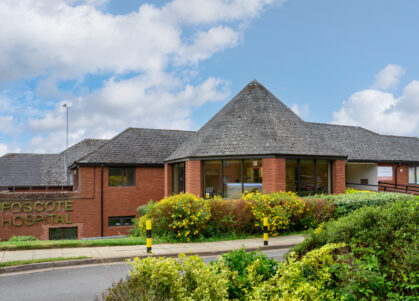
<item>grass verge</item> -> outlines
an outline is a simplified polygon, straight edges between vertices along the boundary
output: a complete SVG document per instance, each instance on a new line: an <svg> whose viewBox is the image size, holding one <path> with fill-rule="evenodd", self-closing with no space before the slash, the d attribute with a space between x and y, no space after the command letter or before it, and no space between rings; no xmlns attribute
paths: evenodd
<svg viewBox="0 0 419 301"><path fill-rule="evenodd" d="M0 242L0 251L28 250L37 249L65 248L80 247L89 247L112 246L146 245L146 238L142 237L125 237L123 238L97 239L93 240L49 240L27 241L10 241ZM256 238L262 238L261 234L240 234L230 233L208 238L200 238L192 240L191 242L212 242L232 240ZM180 242L172 239L156 237L154 235L153 240L153 244L170 243L177 243ZM306 231L301 231L297 232L292 232L284 233L283 236L289 235L300 234L304 233Z"/></svg>
<svg viewBox="0 0 419 301"><path fill-rule="evenodd" d="M84 256L80 256L78 257L67 257L47 258L39 259L25 260L21 260L4 262L0 262L0 268L2 267L6 267L13 266L30 264L37 263L51 262L60 261L74 260L81 259L85 259L89 258Z"/></svg>

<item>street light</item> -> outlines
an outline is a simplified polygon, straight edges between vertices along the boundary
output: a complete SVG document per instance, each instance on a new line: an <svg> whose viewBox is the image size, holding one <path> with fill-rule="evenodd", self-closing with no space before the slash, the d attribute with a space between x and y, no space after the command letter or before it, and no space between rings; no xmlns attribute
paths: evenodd
<svg viewBox="0 0 419 301"><path fill-rule="evenodd" d="M68 122L69 106L65 103L64 105L63 103L63 108L66 109L66 151L64 153L64 165L65 179L67 186L69 182L67 169L66 162L66 152L68 149Z"/></svg>

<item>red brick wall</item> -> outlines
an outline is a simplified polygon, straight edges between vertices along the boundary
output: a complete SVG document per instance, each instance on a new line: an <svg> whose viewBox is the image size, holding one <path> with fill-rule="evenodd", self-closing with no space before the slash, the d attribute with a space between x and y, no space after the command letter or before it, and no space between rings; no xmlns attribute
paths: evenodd
<svg viewBox="0 0 419 301"><path fill-rule="evenodd" d="M169 164L165 164L164 169L164 196L166 197L172 194L172 166Z"/></svg>
<svg viewBox="0 0 419 301"><path fill-rule="evenodd" d="M52 201L56 202L71 201L71 207L72 211L65 211L62 205L60 210L58 210L58 204L53 212L31 212L27 213L23 212L15 213L8 211L2 213L0 208L0 239L7 239L12 236L27 235L31 235L41 239L49 239L49 228L58 227L78 227L78 238L100 236L100 204L99 191L94 189L93 183L100 184L100 170L89 167L83 169L83 176L84 182L83 184L84 190L79 193L74 193L70 192L61 194L58 199L52 192L49 198L46 193L28 193L20 194L18 200L14 200L9 202L18 202L29 205L33 207L36 202L47 202ZM24 225L17 227L7 223L3 225L2 220L19 216L26 217L30 215L34 216L39 215L44 216L48 214L60 214L65 217L67 213L71 224L59 222L51 224L51 217L47 218L47 223L43 221L30 225ZM16 194L11 192L10 199L15 198ZM7 203L7 198L3 198ZM56 221L56 216L52 218ZM16 220L20 223L20 219Z"/></svg>
<svg viewBox="0 0 419 301"><path fill-rule="evenodd" d="M203 184L202 163L200 160L190 160L185 162L185 190L187 193L191 193L196 195L202 197Z"/></svg>
<svg viewBox="0 0 419 301"><path fill-rule="evenodd" d="M161 200L164 196L164 167L137 167L135 177L136 185L131 187L108 187L108 168L104 168L104 236L122 235L128 233L132 226L124 227L108 227L108 217L115 216L129 216L133 215L138 216L137 212L137 208L142 205L147 204L150 200L157 201Z"/></svg>
<svg viewBox="0 0 419 301"><path fill-rule="evenodd" d="M286 190L286 167L284 158L262 158L262 171L263 191L267 193L277 192Z"/></svg>
<svg viewBox="0 0 419 301"><path fill-rule="evenodd" d="M72 204L72 211L65 212L62 207L59 213L57 209L53 212L44 212L41 214L69 214L69 220L73 223L69 224L62 223L54 224L40 222L31 226L24 225L19 227L12 226L7 223L3 226L2 219L17 216L15 215L24 216L31 215L31 213L22 213L14 214L9 211L2 214L0 205L0 239L7 239L14 235L32 235L42 239L48 239L49 235L49 228L54 227L78 227L78 238L93 237L99 237L101 234L100 206L101 202L101 167L80 167L80 185L77 193L70 192L62 194L56 201L64 200L71 200ZM164 192L164 167L142 167L136 168L136 185L132 187L108 187L108 168L105 167L103 171L103 200L104 206L103 210L104 216L103 220L104 230L104 236L127 234L131 227L108 227L108 217L113 216L138 216L136 209L141 205L148 203L149 200L158 201L163 198ZM26 200L32 204L38 201L47 201L45 194L33 193L21 193L20 199L24 202L23 198L32 198L32 200ZM9 203L18 202L12 198L12 192ZM20 223L20 219L16 220Z"/></svg>
<svg viewBox="0 0 419 301"><path fill-rule="evenodd" d="M345 193L346 189L345 170L345 160L336 160L332 162L332 168L333 188L333 194L338 194Z"/></svg>
<svg viewBox="0 0 419 301"><path fill-rule="evenodd" d="M393 179L390 181L382 181L380 182L395 184L396 182L396 169L397 171L397 184L403 185L407 185L419 188L419 185L411 184L409 184L409 166L407 165L399 165L395 163L396 164L380 164L377 166L391 166L393 169ZM403 192L399 189L393 190L389 187L385 190L390 191ZM380 190L383 190L382 186L381 188L380 186Z"/></svg>

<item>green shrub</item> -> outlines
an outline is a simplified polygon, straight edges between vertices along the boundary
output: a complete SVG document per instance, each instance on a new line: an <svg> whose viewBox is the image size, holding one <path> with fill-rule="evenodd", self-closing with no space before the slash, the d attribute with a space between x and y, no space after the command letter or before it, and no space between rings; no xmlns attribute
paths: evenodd
<svg viewBox="0 0 419 301"><path fill-rule="evenodd" d="M158 202L151 205L145 212L146 214L140 217L138 223L139 229L141 234L145 236L145 226L146 220L151 219L152 223L153 233L161 237L165 237L177 239L181 241L190 241L191 238L198 237L206 230L210 216L210 206L208 202L191 194L185 194L181 194L172 196L165 198Z"/></svg>
<svg viewBox="0 0 419 301"><path fill-rule="evenodd" d="M153 300L227 300L227 282L224 271L221 273L216 273L213 267L205 264L201 258L197 256L186 256L181 254L178 258L161 258L149 257L141 260L136 258L129 262L133 269L125 280L120 281L107 290L102 295L102 299L110 301Z"/></svg>
<svg viewBox="0 0 419 301"><path fill-rule="evenodd" d="M379 207L365 207L357 210L348 215L337 220L325 223L315 230L310 232L304 242L294 249L300 256L311 250L319 248L326 244L342 242L347 243L349 248L348 252L339 258L343 271L340 275L339 280L341 293L349 296L351 300L369 299L373 296L379 299L394 299L402 298L407 299L419 294L419 242L418 237L419 215L419 203L415 200L402 200Z"/></svg>
<svg viewBox="0 0 419 301"><path fill-rule="evenodd" d="M9 241L13 242L24 241L37 241L38 239L36 237L32 236L14 236L10 238Z"/></svg>
<svg viewBox="0 0 419 301"><path fill-rule="evenodd" d="M333 202L336 207L336 217L344 216L357 209L368 206L380 206L395 202L401 200L407 201L408 200L413 200L414 196L407 194L387 192L358 192L354 193L335 195L319 195L314 197L319 198Z"/></svg>
<svg viewBox="0 0 419 301"><path fill-rule="evenodd" d="M282 262L279 264L277 272L275 276L255 287L248 297L248 300L335 300L340 299L339 293L335 289L335 275L339 270L339 266L334 258L333 254L336 250L345 246L345 244L327 244L321 248L307 253L299 261L295 253L290 254L287 261Z"/></svg>
<svg viewBox="0 0 419 301"><path fill-rule="evenodd" d="M210 263L218 273L225 273L228 280L227 289L228 287L228 295L229 299L236 299L243 300L247 293L251 291L253 286L269 279L275 274L277 265L278 263L273 259L268 259L266 255L259 252L251 252L247 253L243 248L239 250L231 251L223 255L219 261Z"/></svg>

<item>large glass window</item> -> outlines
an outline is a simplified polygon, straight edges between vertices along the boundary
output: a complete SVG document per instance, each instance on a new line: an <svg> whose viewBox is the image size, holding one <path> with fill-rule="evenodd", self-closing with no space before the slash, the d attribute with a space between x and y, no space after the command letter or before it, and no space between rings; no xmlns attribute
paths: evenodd
<svg viewBox="0 0 419 301"><path fill-rule="evenodd" d="M316 173L317 171L316 179L317 189L316 193L323 193L321 194L331 193L331 187L330 183L331 179L329 175L330 173L330 161L328 160L316 160L317 168Z"/></svg>
<svg viewBox="0 0 419 301"><path fill-rule="evenodd" d="M410 167L409 170L409 184L419 184L419 166L415 167Z"/></svg>
<svg viewBox="0 0 419 301"><path fill-rule="evenodd" d="M313 160L300 160L300 189L299 194L302 195L307 195L314 194L315 190L316 190L315 185L316 185L315 180L315 161Z"/></svg>
<svg viewBox="0 0 419 301"><path fill-rule="evenodd" d="M292 191L296 192L298 189L298 160L296 159L287 159L286 162L286 191Z"/></svg>
<svg viewBox="0 0 419 301"><path fill-rule="evenodd" d="M226 198L239 198L244 191L252 192L257 191L262 191L262 159L254 159L250 160L214 160L204 161L204 192L206 199L215 196L222 196Z"/></svg>
<svg viewBox="0 0 419 301"><path fill-rule="evenodd" d="M223 160L223 180L224 196L227 198L240 198L242 191L242 160Z"/></svg>
<svg viewBox="0 0 419 301"><path fill-rule="evenodd" d="M182 162L180 163L176 163L172 165L172 179L173 181L172 186L172 190L173 194L178 194L184 192L185 192L185 164L186 163Z"/></svg>
<svg viewBox="0 0 419 301"><path fill-rule="evenodd" d="M204 193L205 197L209 198L215 196L222 196L222 160L212 160L210 161L204 161L204 184L205 182Z"/></svg>
<svg viewBox="0 0 419 301"><path fill-rule="evenodd" d="M109 186L113 187L124 186L134 186L135 184L135 168L115 168L111 167L110 169L109 167Z"/></svg>
<svg viewBox="0 0 419 301"><path fill-rule="evenodd" d="M302 195L309 195L317 193L331 193L330 160L319 160L297 159L286 159L286 190L296 192Z"/></svg>
<svg viewBox="0 0 419 301"><path fill-rule="evenodd" d="M244 191L251 192L259 191L260 193L262 190L262 160L260 159L253 159L251 160L244 160Z"/></svg>

